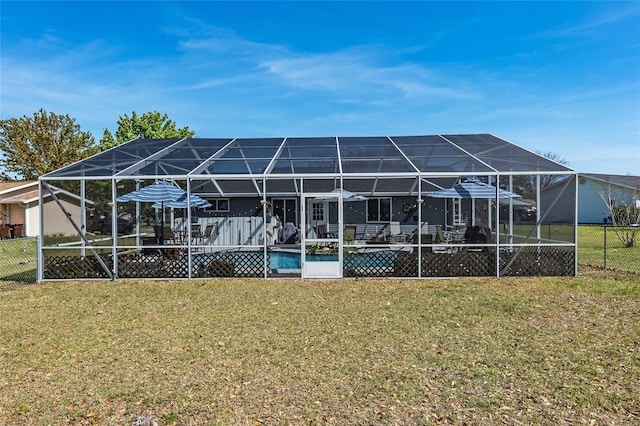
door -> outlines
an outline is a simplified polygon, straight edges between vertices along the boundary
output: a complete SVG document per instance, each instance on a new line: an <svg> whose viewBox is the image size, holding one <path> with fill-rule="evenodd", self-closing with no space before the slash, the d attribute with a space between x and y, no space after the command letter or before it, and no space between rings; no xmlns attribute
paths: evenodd
<svg viewBox="0 0 640 426"><path fill-rule="evenodd" d="M301 237L302 251L301 255L302 271L303 278L342 278L342 246L341 242L342 234L340 223L342 223L342 204L338 194L330 193L328 194L304 194L302 202L303 210L301 228L302 228Z"/></svg>

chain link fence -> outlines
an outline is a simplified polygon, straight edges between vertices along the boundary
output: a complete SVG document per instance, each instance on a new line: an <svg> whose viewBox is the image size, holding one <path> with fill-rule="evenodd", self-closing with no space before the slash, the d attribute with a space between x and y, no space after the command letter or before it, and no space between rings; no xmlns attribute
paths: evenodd
<svg viewBox="0 0 640 426"><path fill-rule="evenodd" d="M640 274L640 226L618 226L597 224L599 225L579 225L578 230L578 263L608 269Z"/></svg>
<svg viewBox="0 0 640 426"><path fill-rule="evenodd" d="M0 240L0 291L5 291L12 290L35 284L37 279L37 238L26 238L6 239Z"/></svg>

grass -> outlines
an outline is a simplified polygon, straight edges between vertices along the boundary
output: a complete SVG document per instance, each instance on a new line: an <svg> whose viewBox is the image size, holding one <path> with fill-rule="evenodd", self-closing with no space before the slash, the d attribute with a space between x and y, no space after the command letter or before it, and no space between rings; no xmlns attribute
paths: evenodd
<svg viewBox="0 0 640 426"><path fill-rule="evenodd" d="M612 228L608 228L606 237L607 241L606 262L606 267L612 269L622 270L630 272L640 273L640 244L636 243L634 247L625 247ZM605 266L604 253L605 228L601 226L579 226L578 243L579 261L584 264L599 266Z"/></svg>
<svg viewBox="0 0 640 426"><path fill-rule="evenodd" d="M552 424L637 424L640 420L640 280L637 275L594 271L577 278L523 278L433 280L257 280L66 282L49 283L0 294L0 424L130 424L140 416L151 415L161 424Z"/></svg>
<svg viewBox="0 0 640 426"><path fill-rule="evenodd" d="M27 281L33 283L36 278L36 243L35 239L29 238L22 239L4 240L0 241L0 292L4 288L3 282L7 285L17 282Z"/></svg>

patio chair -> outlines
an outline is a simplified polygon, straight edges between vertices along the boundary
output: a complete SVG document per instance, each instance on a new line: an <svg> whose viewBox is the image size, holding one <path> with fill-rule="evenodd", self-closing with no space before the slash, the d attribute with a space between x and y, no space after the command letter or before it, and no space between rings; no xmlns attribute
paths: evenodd
<svg viewBox="0 0 640 426"><path fill-rule="evenodd" d="M390 222L389 227L389 243L403 243L407 242L407 234L401 231L400 222Z"/></svg>
<svg viewBox="0 0 640 426"><path fill-rule="evenodd" d="M469 244L487 244L491 243L492 237L491 229L486 226L471 226L466 229L462 242ZM468 246L463 248L463 251L481 251L485 252L489 250L487 246L481 247L476 247Z"/></svg>
<svg viewBox="0 0 640 426"><path fill-rule="evenodd" d="M436 225L436 238L435 242L438 244L446 243L450 243L450 239L448 235L445 235L444 230L443 232L442 226L438 225Z"/></svg>
<svg viewBox="0 0 640 426"><path fill-rule="evenodd" d="M212 224L208 224L205 228L202 238L204 244L204 241L210 242L209 241L214 228L214 225Z"/></svg>
<svg viewBox="0 0 640 426"><path fill-rule="evenodd" d="M203 240L203 235L201 232L201 225L199 224L192 224L191 227L191 233L192 243L198 244L198 240L201 244Z"/></svg>
<svg viewBox="0 0 640 426"><path fill-rule="evenodd" d="M319 224L315 226L316 236L319 239L324 239L328 238L327 229L326 225L322 224Z"/></svg>
<svg viewBox="0 0 640 426"><path fill-rule="evenodd" d="M343 237L346 242L354 242L356 239L356 231L357 227L358 226L354 225L349 224L351 225L346 225L344 230Z"/></svg>
<svg viewBox="0 0 640 426"><path fill-rule="evenodd" d="M23 224L16 224L14 225L13 226L13 230L11 234L12 238L19 238L24 236L23 233Z"/></svg>
<svg viewBox="0 0 640 426"><path fill-rule="evenodd" d="M10 236L9 227L5 225L0 225L0 239L10 238Z"/></svg>

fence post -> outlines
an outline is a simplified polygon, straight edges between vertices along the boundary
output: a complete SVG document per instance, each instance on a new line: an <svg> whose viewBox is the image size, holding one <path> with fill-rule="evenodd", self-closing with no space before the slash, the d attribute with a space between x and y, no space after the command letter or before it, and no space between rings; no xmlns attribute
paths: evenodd
<svg viewBox="0 0 640 426"><path fill-rule="evenodd" d="M604 225L604 245L603 254L604 260L603 258L603 263L605 270L607 267L607 230L608 226L606 225Z"/></svg>

